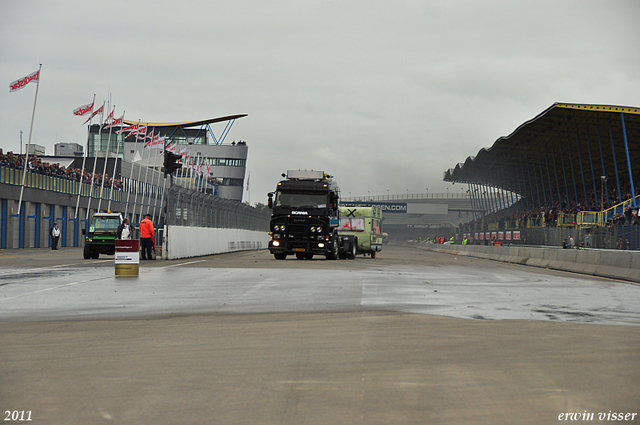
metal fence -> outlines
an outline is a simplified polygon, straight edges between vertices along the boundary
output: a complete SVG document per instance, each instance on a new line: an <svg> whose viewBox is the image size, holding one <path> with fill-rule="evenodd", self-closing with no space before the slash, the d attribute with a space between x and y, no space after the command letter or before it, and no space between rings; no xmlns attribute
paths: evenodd
<svg viewBox="0 0 640 425"><path fill-rule="evenodd" d="M220 198L212 195L174 185L167 190L166 224L173 225L195 227L226 228L233 228L262 231L269 231L270 215L269 211L259 210L239 201Z"/></svg>
<svg viewBox="0 0 640 425"><path fill-rule="evenodd" d="M564 240L570 236L574 239L576 247L607 249L631 249L635 250L640 249L640 226L626 225L621 226L595 227L565 228L530 228L520 230L521 243L529 245L562 246Z"/></svg>

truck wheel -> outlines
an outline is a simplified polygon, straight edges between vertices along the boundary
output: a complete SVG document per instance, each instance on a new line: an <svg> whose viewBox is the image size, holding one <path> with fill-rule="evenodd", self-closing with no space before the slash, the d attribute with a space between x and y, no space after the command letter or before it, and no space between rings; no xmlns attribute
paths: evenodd
<svg viewBox="0 0 640 425"><path fill-rule="evenodd" d="M314 254L310 253L309 253L305 255L305 259L307 260L311 260L312 259Z"/></svg>
<svg viewBox="0 0 640 425"><path fill-rule="evenodd" d="M83 254L83 258L86 259L90 259L91 257L91 252L89 244L84 246Z"/></svg>
<svg viewBox="0 0 640 425"><path fill-rule="evenodd" d="M282 260L286 259L287 255L288 254L282 253L275 253L273 254L276 260Z"/></svg>
<svg viewBox="0 0 640 425"><path fill-rule="evenodd" d="M352 260L356 258L357 246L356 248L357 243L357 239L354 239L352 242L350 251L347 255L347 259L348 259Z"/></svg>
<svg viewBox="0 0 640 425"><path fill-rule="evenodd" d="M100 254L100 253L96 251L97 252L92 252L91 254L91 258L94 259L98 259Z"/></svg>
<svg viewBox="0 0 640 425"><path fill-rule="evenodd" d="M371 253L371 258L375 258L376 257L376 253L377 252L373 251Z"/></svg>
<svg viewBox="0 0 640 425"><path fill-rule="evenodd" d="M326 257L327 260L336 260L338 257L338 242L336 237L334 237L332 243L332 247L330 252L326 253L325 257Z"/></svg>

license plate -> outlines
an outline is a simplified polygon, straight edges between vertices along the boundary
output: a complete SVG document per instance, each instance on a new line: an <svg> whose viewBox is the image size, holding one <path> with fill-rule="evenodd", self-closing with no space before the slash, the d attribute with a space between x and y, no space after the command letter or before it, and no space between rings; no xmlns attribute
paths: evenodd
<svg viewBox="0 0 640 425"><path fill-rule="evenodd" d="M305 250L305 248L293 248L293 251L299 251L304 252Z"/></svg>

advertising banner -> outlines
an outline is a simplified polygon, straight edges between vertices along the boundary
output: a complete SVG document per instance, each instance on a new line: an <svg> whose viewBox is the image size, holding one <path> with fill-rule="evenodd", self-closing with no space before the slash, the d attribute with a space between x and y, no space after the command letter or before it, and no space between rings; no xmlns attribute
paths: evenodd
<svg viewBox="0 0 640 425"><path fill-rule="evenodd" d="M115 261L115 276L138 276L139 272L139 240L116 240Z"/></svg>

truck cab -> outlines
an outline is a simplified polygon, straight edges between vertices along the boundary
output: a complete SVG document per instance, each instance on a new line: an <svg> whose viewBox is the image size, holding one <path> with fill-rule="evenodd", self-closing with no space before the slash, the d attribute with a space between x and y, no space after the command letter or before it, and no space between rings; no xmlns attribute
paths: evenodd
<svg viewBox="0 0 640 425"><path fill-rule="evenodd" d="M117 230L123 220L121 213L95 213L92 218L87 231L82 230L85 235L85 244L83 254L84 259L98 259L100 254L115 255L115 242L117 239Z"/></svg>
<svg viewBox="0 0 640 425"><path fill-rule="evenodd" d="M273 210L270 226L271 239L269 243L269 249L276 259L285 259L289 255L295 255L299 259L311 259L315 255L323 255L328 259L336 259L344 249L343 242L338 238L337 229L339 221L339 212L338 203L340 195L339 188L333 179L322 171L294 170L289 170L282 181L278 183L276 191L268 194L268 206Z"/></svg>

